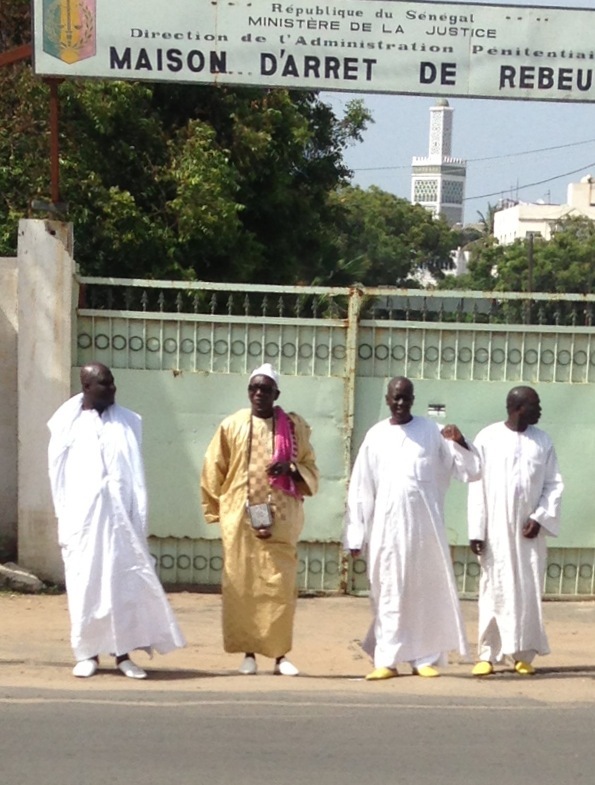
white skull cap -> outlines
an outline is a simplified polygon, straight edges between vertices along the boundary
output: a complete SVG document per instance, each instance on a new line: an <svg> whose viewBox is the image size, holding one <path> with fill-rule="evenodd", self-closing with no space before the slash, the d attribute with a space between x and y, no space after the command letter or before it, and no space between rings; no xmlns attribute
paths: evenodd
<svg viewBox="0 0 595 785"><path fill-rule="evenodd" d="M273 381L279 390L279 375L270 363L265 363L251 372L249 379L251 382L253 378L257 376L265 376Z"/></svg>

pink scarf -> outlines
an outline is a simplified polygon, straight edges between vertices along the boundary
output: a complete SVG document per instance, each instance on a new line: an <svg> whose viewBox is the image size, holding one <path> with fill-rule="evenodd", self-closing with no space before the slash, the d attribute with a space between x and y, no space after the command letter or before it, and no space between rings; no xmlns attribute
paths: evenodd
<svg viewBox="0 0 595 785"><path fill-rule="evenodd" d="M297 447L295 435L294 425L292 421L280 406L274 407L275 429L275 433L274 452L272 458L273 463L278 461L289 462L295 461L297 457ZM271 485L282 492L299 499L304 498L298 491L293 478L287 475L281 475L268 478Z"/></svg>

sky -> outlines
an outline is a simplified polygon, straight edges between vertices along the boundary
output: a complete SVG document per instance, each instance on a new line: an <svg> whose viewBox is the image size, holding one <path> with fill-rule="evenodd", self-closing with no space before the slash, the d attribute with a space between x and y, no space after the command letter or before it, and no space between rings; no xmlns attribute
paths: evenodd
<svg viewBox="0 0 595 785"><path fill-rule="evenodd" d="M595 104L589 104L530 101L511 101L453 98L448 101L453 110L452 156L467 160L467 174L463 220L465 224L477 223L490 205L507 198L531 202L566 203L567 185L595 172ZM397 196L410 199L411 161L414 156L425 156L428 152L430 109L437 102L429 96L326 93L322 96L339 114L349 99L362 98L373 116L374 122L365 133L363 143L355 144L346 151L345 160L354 174L352 183L364 188L374 185ZM515 6L549 6L569 8L595 8L595 0L556 0L552 2L516 0Z"/></svg>

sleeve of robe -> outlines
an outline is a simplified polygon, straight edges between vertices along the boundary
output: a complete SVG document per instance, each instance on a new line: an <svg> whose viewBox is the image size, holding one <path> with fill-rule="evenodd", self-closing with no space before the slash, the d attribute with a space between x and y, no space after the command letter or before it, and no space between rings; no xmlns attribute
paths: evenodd
<svg viewBox="0 0 595 785"><path fill-rule="evenodd" d="M478 540L485 541L487 534L487 500L486 500L484 483L481 478L469 483L467 511L468 515L468 536L469 540ZM474 448L482 460L482 445L479 437L474 444Z"/></svg>
<svg viewBox="0 0 595 785"><path fill-rule="evenodd" d="M451 464L450 473L452 477L462 482L469 483L476 481L481 477L481 462L479 453L476 447L467 440L468 449L464 447L452 440L443 438L443 450L446 450L450 456Z"/></svg>
<svg viewBox="0 0 595 785"><path fill-rule="evenodd" d="M64 479L65 463L68 455L68 451L72 441L72 428L75 420L80 416L83 396L80 392L61 405L49 421L50 438L48 448L48 455L49 477L56 518L60 518L65 512L66 503L64 491Z"/></svg>
<svg viewBox="0 0 595 785"><path fill-rule="evenodd" d="M547 452L543 487L535 510L530 517L539 523L549 536L559 536L561 497L563 489L563 483L554 447L551 442Z"/></svg>
<svg viewBox="0 0 595 785"><path fill-rule="evenodd" d="M287 416L290 416L294 424L297 447L297 458L295 462L301 478L296 484L297 490L304 496L312 496L317 493L319 482L319 471L316 464L315 454L310 442L310 437L311 429L307 422L300 416L292 412Z"/></svg>
<svg viewBox="0 0 595 785"><path fill-rule="evenodd" d="M368 533L371 527L373 519L376 493L376 485L374 479L374 473L370 464L370 450L367 438L359 450L352 472L349 487L344 530L344 547L348 550L362 550L368 543Z"/></svg>
<svg viewBox="0 0 595 785"><path fill-rule="evenodd" d="M201 497L204 516L207 523L218 523L220 514L220 498L225 480L228 474L230 458L230 447L226 428L221 423L207 449L201 475Z"/></svg>
<svg viewBox="0 0 595 785"><path fill-rule="evenodd" d="M131 519L137 531L147 538L149 534L148 523L148 507L147 492L144 468L144 463L142 457L142 446L143 432L141 416L137 413L118 406L113 408L116 416L122 416L133 437L128 439L127 461L131 469L131 480L133 492L132 497L132 508L130 512Z"/></svg>
<svg viewBox="0 0 595 785"><path fill-rule="evenodd" d="M56 435L52 433L49 443L48 450L48 459L50 484L55 513L58 519L64 514L65 508L64 481L64 474L65 460L67 456L67 448L64 443L60 441Z"/></svg>

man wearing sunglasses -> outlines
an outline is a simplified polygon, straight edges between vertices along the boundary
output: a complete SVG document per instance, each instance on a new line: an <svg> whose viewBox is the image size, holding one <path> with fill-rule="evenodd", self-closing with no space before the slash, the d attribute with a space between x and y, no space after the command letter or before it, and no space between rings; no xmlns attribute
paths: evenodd
<svg viewBox="0 0 595 785"><path fill-rule="evenodd" d="M228 652L245 653L239 672L249 676L257 673L256 654L274 658L274 674L296 676L299 670L285 656L291 649L296 600L297 544L303 525L303 498L317 492L319 475L310 441L310 427L298 414L286 412L275 403L280 395L278 374L268 362L250 374L248 389L249 406L226 418L220 425L207 450L201 478L202 504L206 522L220 524L224 556L222 587L224 649Z"/></svg>

